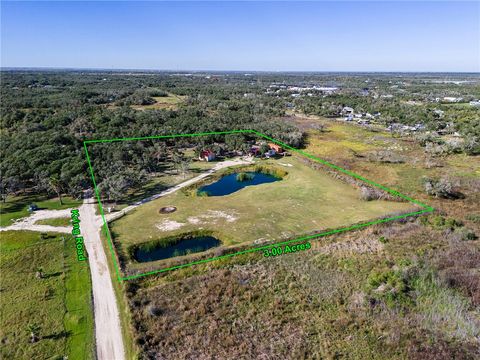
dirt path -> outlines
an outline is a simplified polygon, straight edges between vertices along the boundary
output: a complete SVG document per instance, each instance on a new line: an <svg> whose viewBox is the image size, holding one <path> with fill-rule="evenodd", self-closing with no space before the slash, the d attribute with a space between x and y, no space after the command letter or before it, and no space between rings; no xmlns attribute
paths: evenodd
<svg viewBox="0 0 480 360"><path fill-rule="evenodd" d="M65 209L63 210L39 210L34 212L28 217L21 218L16 221L11 225L5 227L1 227L0 231L19 230L27 230L41 232L51 232L70 233L72 229L69 227L65 227L45 225L39 225L35 224L37 221L42 220L49 219L70 217L70 213L71 209Z"/></svg>
<svg viewBox="0 0 480 360"><path fill-rule="evenodd" d="M124 347L118 308L109 268L105 252L102 245L99 232L102 226L102 221L101 217L95 214L95 203L94 199L85 199L83 204L80 208L81 231L83 236L86 249L89 257L90 269L92 280L92 285L95 320L95 331L97 354L98 360L124 360Z"/></svg>
<svg viewBox="0 0 480 360"><path fill-rule="evenodd" d="M106 214L105 217L107 222L113 221L121 217L132 210L141 205L159 198L173 193L185 187L187 187L198 182L212 174L217 171L224 168L237 165L244 165L251 164L253 160L247 160L238 158L240 159L228 160L217 163L213 168L193 178L183 182L179 184L169 188L159 193L149 197L141 200L133 204L126 207L120 211L112 214Z"/></svg>

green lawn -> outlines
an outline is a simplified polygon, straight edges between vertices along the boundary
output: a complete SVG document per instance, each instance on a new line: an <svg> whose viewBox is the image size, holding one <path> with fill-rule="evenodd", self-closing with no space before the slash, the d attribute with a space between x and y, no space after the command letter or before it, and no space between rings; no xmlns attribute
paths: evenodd
<svg viewBox="0 0 480 360"><path fill-rule="evenodd" d="M129 214L111 224L111 231L125 251L131 245L195 230L210 230L227 245L250 243L258 239L271 240L280 240L330 228L336 228L377 218L390 213L405 211L414 208L408 203L381 201L362 201L358 190L323 173L308 167L293 156L278 160L262 161L262 164L270 164L288 171L288 175L282 180L273 183L251 186L229 195L217 197L194 197L180 191L141 206ZM158 210L162 207L171 205L177 207L177 211L170 214L159 214ZM177 229L168 229L170 224L176 225ZM292 167L284 167L280 164L289 163Z"/></svg>
<svg viewBox="0 0 480 360"><path fill-rule="evenodd" d="M57 210L77 207L77 206L81 205L82 201L73 199L68 197L62 197L63 205L61 205L57 198L48 198L43 195L28 195L22 196L8 197L6 203L0 203L0 226L4 227L12 224L15 220L29 215L27 208L29 204L34 203L41 209Z"/></svg>
<svg viewBox="0 0 480 360"><path fill-rule="evenodd" d="M23 231L2 232L0 239L0 285L1 289L0 304L0 336L2 343L0 350L0 358L9 359L60 359L68 355L68 359L94 359L93 318L91 296L91 284L88 263L77 261L73 237L53 234L42 239L39 233ZM28 324L35 324L40 327L39 334L40 340L33 344L29 342ZM43 268L44 278L37 278L36 273L39 268Z"/></svg>

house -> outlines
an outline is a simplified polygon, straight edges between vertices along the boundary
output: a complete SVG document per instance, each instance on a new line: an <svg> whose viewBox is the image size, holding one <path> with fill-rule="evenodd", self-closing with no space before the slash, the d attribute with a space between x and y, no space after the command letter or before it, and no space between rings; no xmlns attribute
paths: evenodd
<svg viewBox="0 0 480 360"><path fill-rule="evenodd" d="M260 153L260 146L256 145L252 145L250 149L250 155L254 156L258 156Z"/></svg>
<svg viewBox="0 0 480 360"><path fill-rule="evenodd" d="M269 146L271 150L273 150L277 153L283 153L283 151L282 147L274 143L268 143L268 147Z"/></svg>
<svg viewBox="0 0 480 360"><path fill-rule="evenodd" d="M353 108L349 107L343 107L342 111L341 112L341 113L346 115L347 114L353 114L354 110Z"/></svg>
<svg viewBox="0 0 480 360"><path fill-rule="evenodd" d="M264 154L266 158L268 158L272 157L276 155L276 151L273 149L268 150L265 154Z"/></svg>
<svg viewBox="0 0 480 360"><path fill-rule="evenodd" d="M199 157L200 160L207 161L207 162L215 160L216 155L215 154L214 152L208 149L206 150L202 150Z"/></svg>

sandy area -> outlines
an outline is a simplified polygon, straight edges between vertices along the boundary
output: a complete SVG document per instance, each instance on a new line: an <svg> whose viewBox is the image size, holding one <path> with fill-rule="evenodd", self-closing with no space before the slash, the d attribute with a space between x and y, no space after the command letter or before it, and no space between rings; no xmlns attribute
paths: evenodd
<svg viewBox="0 0 480 360"><path fill-rule="evenodd" d="M12 224L6 227L1 227L0 231L17 230L27 230L41 232L49 232L70 233L73 229L70 227L64 227L45 225L39 225L34 223L40 220L70 217L70 211L73 209L66 209L62 210L40 210L33 212L30 216L19 219Z"/></svg>

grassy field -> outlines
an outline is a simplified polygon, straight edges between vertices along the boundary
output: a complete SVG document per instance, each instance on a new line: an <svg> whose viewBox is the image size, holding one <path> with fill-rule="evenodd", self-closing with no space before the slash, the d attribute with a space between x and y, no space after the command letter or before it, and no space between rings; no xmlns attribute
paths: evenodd
<svg viewBox="0 0 480 360"><path fill-rule="evenodd" d="M279 240L329 228L335 228L380 217L392 213L405 211L413 208L412 204L386 201L362 201L358 190L323 173L305 165L294 156L279 160L262 161L262 165L272 165L289 172L282 180L273 183L251 186L227 196L195 197L180 191L141 206L129 214L111 224L111 230L124 249L134 244L195 230L210 230L227 245L246 243L252 243L256 240ZM176 206L178 211L170 214L159 214L158 210L165 206ZM167 230L169 223L181 224L177 229ZM292 166L281 166L286 163Z"/></svg>
<svg viewBox="0 0 480 360"><path fill-rule="evenodd" d="M0 267L1 271L0 284L2 293L0 297L0 336L2 343L0 350L0 357L6 359L59 359L68 356L69 359L94 359L93 315L92 310L90 274L87 262L77 262L73 238L66 236L64 241L61 235L50 234L42 239L39 233L10 231L2 233L0 239ZM38 325L38 342L30 343L29 325ZM38 278L37 273L40 269L44 277Z"/></svg>
<svg viewBox="0 0 480 360"><path fill-rule="evenodd" d="M77 200L67 197L62 197L63 205L61 205L57 198L50 198L40 195L29 195L23 196L8 197L6 203L0 203L0 226L2 227L10 225L17 219L30 215L27 209L28 205L34 203L41 209L57 210L78 207L82 202L81 200Z"/></svg>
<svg viewBox="0 0 480 360"><path fill-rule="evenodd" d="M173 94L169 94L168 96L162 97L153 97L156 102L150 105L131 105L132 108L137 110L160 109L164 109L173 110L177 108L179 104L185 101L186 96L181 96Z"/></svg>

